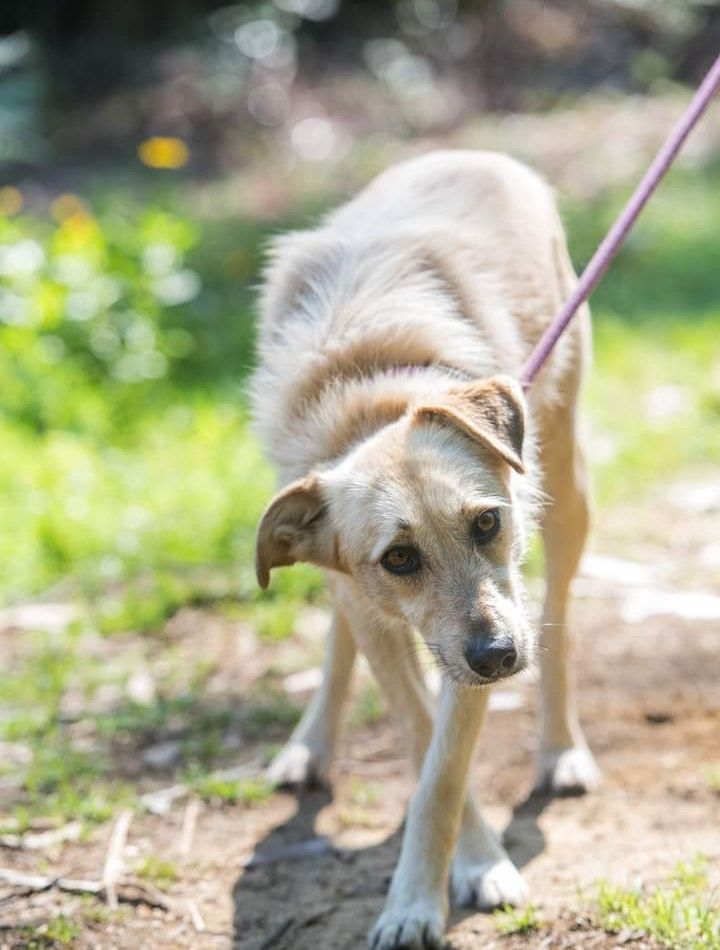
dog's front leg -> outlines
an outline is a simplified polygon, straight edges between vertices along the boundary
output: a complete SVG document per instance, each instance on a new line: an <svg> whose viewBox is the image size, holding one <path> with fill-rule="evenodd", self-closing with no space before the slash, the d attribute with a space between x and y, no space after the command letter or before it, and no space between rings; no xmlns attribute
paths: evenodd
<svg viewBox="0 0 720 950"><path fill-rule="evenodd" d="M394 948L434 948L442 946L447 909L447 881L450 862L458 835L466 792L467 779L471 757L487 704L487 690L466 690L444 681L431 742L421 772L419 787L409 806L399 861L395 871L385 908L370 936L371 950L390 950Z"/></svg>

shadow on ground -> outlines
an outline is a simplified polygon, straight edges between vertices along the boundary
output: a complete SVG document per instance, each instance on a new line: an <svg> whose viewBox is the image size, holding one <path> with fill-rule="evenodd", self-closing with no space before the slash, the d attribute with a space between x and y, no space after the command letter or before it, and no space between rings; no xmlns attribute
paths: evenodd
<svg viewBox="0 0 720 950"><path fill-rule="evenodd" d="M234 947L238 950L351 950L365 947L367 933L381 910L399 852L401 833L400 828L379 844L357 850L336 849L328 838L316 835L315 826L319 812L332 802L332 797L328 791L315 790L299 794L296 813L287 821L276 827L260 842L233 889L234 915ZM518 867L522 867L543 851L546 842L537 820L552 800L549 796L531 796L516 807L504 835L509 854ZM455 907L452 914L452 924L477 911Z"/></svg>

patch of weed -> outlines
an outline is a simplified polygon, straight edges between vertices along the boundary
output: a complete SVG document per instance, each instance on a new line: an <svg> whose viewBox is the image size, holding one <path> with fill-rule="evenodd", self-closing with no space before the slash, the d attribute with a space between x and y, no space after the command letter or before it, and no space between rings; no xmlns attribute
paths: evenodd
<svg viewBox="0 0 720 950"><path fill-rule="evenodd" d="M652 888L641 890L626 889L605 881L599 885L596 903L600 925L609 933L617 933L625 930L647 935L671 950L720 950L720 909L715 896L708 889L705 859L698 858L691 864L679 864L669 879Z"/></svg>
<svg viewBox="0 0 720 950"><path fill-rule="evenodd" d="M76 921L62 914L52 918L47 924L25 929L27 941L25 945L29 950L42 950L53 947L72 947L82 931L80 924Z"/></svg>
<svg viewBox="0 0 720 950"><path fill-rule="evenodd" d="M263 778L226 779L216 775L196 772L189 775L186 780L195 793L206 802L213 804L220 804L241 805L247 807L261 805L268 801L274 790L274 786Z"/></svg>
<svg viewBox="0 0 720 950"><path fill-rule="evenodd" d="M497 930L503 935L524 934L534 933L544 925L534 904L529 904L524 907L518 908L507 907L495 912L494 919Z"/></svg>
<svg viewBox="0 0 720 950"><path fill-rule="evenodd" d="M288 639L293 633L298 613L299 605L291 600L276 599L270 602L258 603L253 610L252 618L258 637L262 640L268 642L278 642Z"/></svg>
<svg viewBox="0 0 720 950"><path fill-rule="evenodd" d="M139 877L147 880L159 888L165 890L173 885L178 880L179 876L177 868L173 863L160 859L156 856L148 855L139 862L134 869L134 873Z"/></svg>
<svg viewBox="0 0 720 950"><path fill-rule="evenodd" d="M286 728L295 725L299 718L301 712L282 691L265 688L261 696L251 697L243 709L241 716L241 727L246 736L251 740L262 738L264 734L280 727Z"/></svg>
<svg viewBox="0 0 720 950"><path fill-rule="evenodd" d="M720 795L720 766L707 769L706 776L707 782L711 790Z"/></svg>
<svg viewBox="0 0 720 950"><path fill-rule="evenodd" d="M375 784L353 777L350 783L350 799L353 804L362 807L371 807L375 805L379 802L381 795L381 789Z"/></svg>
<svg viewBox="0 0 720 950"><path fill-rule="evenodd" d="M351 725L355 727L376 724L383 719L387 711L384 699L380 690L376 683L371 682L366 684L354 699L349 717Z"/></svg>

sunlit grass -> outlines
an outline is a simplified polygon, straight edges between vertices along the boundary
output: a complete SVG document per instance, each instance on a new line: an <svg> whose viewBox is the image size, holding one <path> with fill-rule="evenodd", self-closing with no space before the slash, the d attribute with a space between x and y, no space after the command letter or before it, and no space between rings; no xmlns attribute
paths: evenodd
<svg viewBox="0 0 720 950"><path fill-rule="evenodd" d="M495 912L494 919L496 927L499 933L508 936L516 934L525 935L533 933L541 928L543 924L537 909L534 904L529 904L524 907L516 908L507 907Z"/></svg>
<svg viewBox="0 0 720 950"><path fill-rule="evenodd" d="M588 426L594 437L596 489L600 504L643 498L655 487L685 469L710 470L720 461L720 279L720 234L715 224L720 216L720 166L714 168L672 172L644 212L628 242L593 296L595 357L586 399ZM570 245L578 269L588 260L628 193L611 192L591 203L567 208Z"/></svg>
<svg viewBox="0 0 720 950"><path fill-rule="evenodd" d="M687 469L707 478L720 461L720 350L717 345L720 322L720 308L716 318L707 317L687 325L638 326L621 322L618 318L600 314L595 326L595 365L590 382L587 400L591 453L595 451L594 467L596 492L601 505L617 501L642 500L657 484L661 486Z"/></svg>
<svg viewBox="0 0 720 950"><path fill-rule="evenodd" d="M5 449L0 460L0 510L3 528L0 532L0 556L5 566L2 587L9 593L38 588L68 574L109 584L146 570L221 563L241 565L252 578L252 539L256 520L273 483L255 442L249 437L242 409L221 403L190 406L155 417L150 409L143 430L129 444L102 444L59 429L39 438L21 429L0 423L0 433Z"/></svg>
<svg viewBox="0 0 720 950"><path fill-rule="evenodd" d="M161 859L154 855L148 855L141 860L134 868L134 873L139 877L148 881L163 890L169 889L180 877L177 866L171 862Z"/></svg>
<svg viewBox="0 0 720 950"><path fill-rule="evenodd" d="M629 931L655 939L661 946L679 950L718 950L720 946L720 912L715 894L710 890L706 873L706 861L697 858L692 864L680 864L670 878L655 887L642 890L630 890L605 882L599 886L597 904L599 921L608 934Z"/></svg>
<svg viewBox="0 0 720 950"><path fill-rule="evenodd" d="M187 777L187 782L194 792L207 803L214 804L240 805L246 807L258 806L267 802L273 793L274 787L271 783L260 777L250 777L243 779L227 779L211 774L198 773L189 773Z"/></svg>
<svg viewBox="0 0 720 950"><path fill-rule="evenodd" d="M22 945L30 950L42 950L60 947L71 947L82 932L82 928L79 922L65 915L61 914L53 917L46 923L36 926L30 926L23 929L27 942Z"/></svg>

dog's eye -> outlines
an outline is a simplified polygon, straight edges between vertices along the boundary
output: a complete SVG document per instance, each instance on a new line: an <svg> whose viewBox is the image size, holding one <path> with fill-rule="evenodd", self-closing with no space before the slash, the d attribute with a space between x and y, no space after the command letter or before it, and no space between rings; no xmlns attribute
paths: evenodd
<svg viewBox="0 0 720 950"><path fill-rule="evenodd" d="M393 574L400 575L405 575L415 573L419 571L421 564L420 554L415 547L398 545L387 550L381 559L381 563L384 569Z"/></svg>
<svg viewBox="0 0 720 950"><path fill-rule="evenodd" d="M474 541L478 544L482 545L486 544L496 537L500 529L501 524L500 513L498 509L488 509L477 516L472 523L472 536Z"/></svg>

